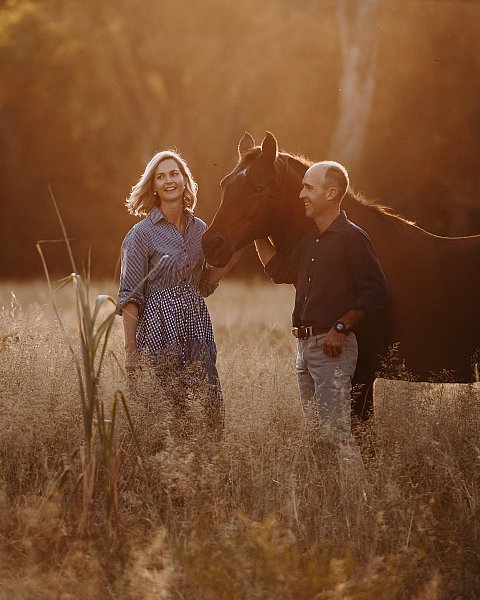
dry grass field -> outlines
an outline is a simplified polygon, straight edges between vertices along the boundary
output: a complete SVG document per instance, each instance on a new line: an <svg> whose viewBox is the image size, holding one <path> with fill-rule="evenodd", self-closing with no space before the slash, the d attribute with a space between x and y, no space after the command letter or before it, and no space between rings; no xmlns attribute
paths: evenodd
<svg viewBox="0 0 480 600"><path fill-rule="evenodd" d="M207 428L200 405L202 390L194 389L187 394L185 414L174 411L174 387L159 390L147 368L141 373L135 386L129 386L123 372L121 319L116 317L97 391L108 419L116 390L124 391L135 435L121 406L117 405L117 420L111 436L107 463L102 461L98 432L92 449L97 465L91 480L89 519L80 526L85 509L85 448L77 373L62 332L52 316L45 284L0 284L0 599L45 599L314 600L471 599L480 597L480 401L478 389L399 385L380 381L376 389L382 411L376 422L357 428L366 468L347 462L322 440L321 433L305 424L298 400L293 367L294 341L288 332L293 290L263 282L247 284L226 280L209 300L219 353L218 365L225 398L225 431L220 441ZM69 287L58 292L58 300L75 352L78 346L73 290ZM115 289L108 283L95 285L95 293L112 293Z"/></svg>

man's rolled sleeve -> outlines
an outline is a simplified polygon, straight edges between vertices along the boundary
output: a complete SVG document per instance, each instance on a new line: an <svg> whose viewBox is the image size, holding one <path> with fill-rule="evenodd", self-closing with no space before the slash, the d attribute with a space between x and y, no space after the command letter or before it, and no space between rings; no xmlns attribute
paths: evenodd
<svg viewBox="0 0 480 600"><path fill-rule="evenodd" d="M364 309L369 319L374 318L377 313L385 306L388 296L388 285L383 270L376 254L372 243L368 236L363 232L359 232L350 248L350 259L352 264L356 287L358 291L358 296L350 308L357 309Z"/></svg>
<svg viewBox="0 0 480 600"><path fill-rule="evenodd" d="M142 312L145 302L145 291L146 280L148 273L148 254L146 244L142 234L134 228L127 234L122 245L120 284L118 299L118 314L122 315L122 308L125 304L132 303L138 304L139 312Z"/></svg>

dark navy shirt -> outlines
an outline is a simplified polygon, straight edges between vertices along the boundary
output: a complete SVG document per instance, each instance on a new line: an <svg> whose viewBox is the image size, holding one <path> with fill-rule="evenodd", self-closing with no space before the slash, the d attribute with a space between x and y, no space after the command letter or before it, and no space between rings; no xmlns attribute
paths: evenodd
<svg viewBox="0 0 480 600"><path fill-rule="evenodd" d="M362 229L347 219L345 212L341 212L322 235L316 226L301 239L288 256L276 255L265 265L265 271L275 283L290 283L296 286L295 304L292 319L294 326L315 324L323 328L329 328L350 309L364 309L370 319L385 305L388 294L386 279L369 237Z"/></svg>

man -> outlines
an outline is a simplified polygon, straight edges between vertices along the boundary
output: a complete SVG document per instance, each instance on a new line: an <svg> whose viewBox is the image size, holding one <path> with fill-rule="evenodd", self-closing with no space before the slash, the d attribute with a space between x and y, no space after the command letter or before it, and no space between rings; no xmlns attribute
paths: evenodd
<svg viewBox="0 0 480 600"><path fill-rule="evenodd" d="M311 165L303 179L300 200L304 202L306 216L313 220L314 226L298 243L288 257L278 255L268 239L256 240L257 252L266 272L275 283L293 283L297 290L292 318L293 324L292 333L298 340L296 369L301 400L306 412L313 401L315 411L321 424L328 423L335 439L349 445L354 442L351 432L351 398L352 378L356 367L358 352L354 329L364 319L373 317L386 301L388 293L385 277L368 235L360 228L348 220L345 212L341 210L341 202L348 189L349 181L347 170L341 164L331 161L324 161Z"/></svg>

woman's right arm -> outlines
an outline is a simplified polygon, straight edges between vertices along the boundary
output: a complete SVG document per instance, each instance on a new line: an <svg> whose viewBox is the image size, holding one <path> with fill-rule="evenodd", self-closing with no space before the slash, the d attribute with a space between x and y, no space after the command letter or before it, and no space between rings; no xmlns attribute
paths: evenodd
<svg viewBox="0 0 480 600"><path fill-rule="evenodd" d="M148 273L148 258L147 251L143 236L133 227L126 237L122 245L122 249L118 315L122 314L123 322L127 371L133 371L137 365L139 356L136 341L136 332L140 313L145 303L144 291L146 278Z"/></svg>
<svg viewBox="0 0 480 600"><path fill-rule="evenodd" d="M127 371L133 371L137 365L138 361L138 351L136 341L136 332L138 321L139 309L136 303L129 302L122 307L122 311L125 346L125 363Z"/></svg>

